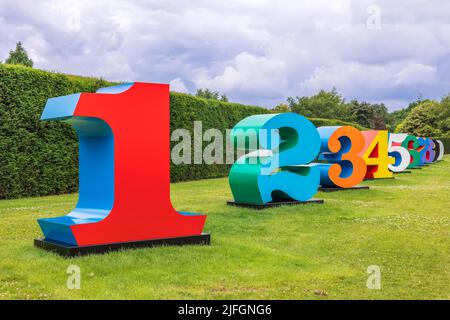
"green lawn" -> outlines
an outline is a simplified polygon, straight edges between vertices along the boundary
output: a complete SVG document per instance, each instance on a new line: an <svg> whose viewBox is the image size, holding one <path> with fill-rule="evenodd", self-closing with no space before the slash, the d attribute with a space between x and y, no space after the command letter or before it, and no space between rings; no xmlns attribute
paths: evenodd
<svg viewBox="0 0 450 320"><path fill-rule="evenodd" d="M33 247L33 238L40 236L36 218L67 214L75 204L78 195L69 195L0 201L0 299L134 298L141 299L337 299L450 299L450 157L446 156L445 160L409 174L397 175L395 180L368 181L371 190L319 193L316 197L325 199L326 204L275 208L259 211L227 207L225 202L232 197L226 179L218 179L172 184L172 197L175 207L179 210L207 213L208 217L205 230L212 235L212 246L166 247L123 251L109 254L66 259ZM381 267L381 290L371 290L366 287L367 269L371 264ZM81 267L81 290L67 290L67 267L73 264Z"/></svg>

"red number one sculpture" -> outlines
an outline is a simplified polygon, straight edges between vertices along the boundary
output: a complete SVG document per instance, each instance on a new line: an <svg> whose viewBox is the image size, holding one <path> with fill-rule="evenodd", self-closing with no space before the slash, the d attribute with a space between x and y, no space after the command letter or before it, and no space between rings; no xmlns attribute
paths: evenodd
<svg viewBox="0 0 450 320"><path fill-rule="evenodd" d="M173 208L170 197L170 138L169 86L162 84L136 83L101 89L96 93L85 93L51 99L47 102L42 118L48 120L60 120L70 123L76 129L80 142L80 192L77 207L65 217L38 219L46 239L36 239L35 245L53 250L65 255L70 255L111 250L126 247L151 246L161 244L209 244L209 234L201 234L207 216L178 212Z"/></svg>

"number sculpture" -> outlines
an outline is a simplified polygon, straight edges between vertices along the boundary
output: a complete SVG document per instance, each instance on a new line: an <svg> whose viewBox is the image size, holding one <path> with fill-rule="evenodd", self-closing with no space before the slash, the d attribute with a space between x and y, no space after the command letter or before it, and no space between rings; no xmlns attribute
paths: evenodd
<svg viewBox="0 0 450 320"><path fill-rule="evenodd" d="M411 135L407 135L407 137L403 140L402 145L402 147L406 148L408 151L410 155L410 163L407 168L415 168L421 165L421 158L419 150L420 150L420 144L417 137Z"/></svg>
<svg viewBox="0 0 450 320"><path fill-rule="evenodd" d="M423 151L422 153L421 162L427 164L432 163L435 157L435 153L434 148L435 150L435 144L433 140L429 138L424 138L425 142L425 146Z"/></svg>
<svg viewBox="0 0 450 320"><path fill-rule="evenodd" d="M42 120L58 120L71 124L75 129L79 138L79 200L74 210L66 216L54 218L46 218L38 220L47 244L53 242L78 247L184 237L200 236L207 216L175 211L170 200L169 151L169 85L136 83L102 89L95 93L85 93L49 99L42 115Z"/></svg>
<svg viewBox="0 0 450 320"><path fill-rule="evenodd" d="M389 149L389 156L395 157L395 162L388 165L389 170L393 172L401 172L407 169L410 163L410 155L407 149L402 146L402 142L407 138L407 134L389 134L389 144L388 142Z"/></svg>
<svg viewBox="0 0 450 320"><path fill-rule="evenodd" d="M364 178L366 174L366 164L359 154L363 149L365 144L364 137L359 130L350 126L339 126L335 127L332 126L328 127L319 127L318 130L321 140L321 147L319 159L328 163L320 163L316 165L320 168L321 175L320 184L324 187L331 187L350 188L360 183Z"/></svg>
<svg viewBox="0 0 450 320"><path fill-rule="evenodd" d="M390 134L385 130L360 131L351 126L332 126L315 128L312 123L302 116L292 113L268 114L251 116L242 120L233 128L230 138L236 148L244 153L235 163L230 170L229 181L235 204L263 205L268 203L288 200L305 201L311 198L318 190L319 183L324 188L352 188L364 179L391 178L394 172L401 172L408 168L412 168L443 159L443 145L441 141L427 138L419 138L406 134Z"/></svg>
<svg viewBox="0 0 450 320"><path fill-rule="evenodd" d="M389 170L388 166L394 164L395 160L393 157L389 156L388 149L388 132L384 130L382 131L361 131L365 139L365 146L363 150L360 154L366 162L367 168L366 179L370 179L389 178L393 176L393 173Z"/></svg>
<svg viewBox="0 0 450 320"><path fill-rule="evenodd" d="M443 141L437 140L433 140L434 144L434 157L433 162L442 160L443 159L444 151L444 146L442 142Z"/></svg>
<svg viewBox="0 0 450 320"><path fill-rule="evenodd" d="M231 132L231 139L238 148L251 151L238 159L231 169L229 176L229 181L235 202L250 204L266 204L273 201L282 200L290 200L305 201L309 199L317 192L320 180L319 168L308 164L316 158L320 148L320 139L316 129L312 123L302 116L291 113L279 114L257 115L248 117L238 123ZM239 141L248 141L253 138L255 142L253 147L248 143L239 143Z"/></svg>

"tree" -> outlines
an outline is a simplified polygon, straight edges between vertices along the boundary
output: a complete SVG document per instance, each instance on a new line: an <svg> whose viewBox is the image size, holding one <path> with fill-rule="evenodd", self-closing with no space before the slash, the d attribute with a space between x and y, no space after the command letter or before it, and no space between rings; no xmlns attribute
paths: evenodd
<svg viewBox="0 0 450 320"><path fill-rule="evenodd" d="M291 112L291 108L286 104L281 103L277 105L277 106L270 110L273 113L284 113Z"/></svg>
<svg viewBox="0 0 450 320"><path fill-rule="evenodd" d="M27 53L21 42L19 41L16 45L16 46L15 50L10 50L9 55L5 62L7 64L14 64L23 65L29 67L33 67L33 61L29 58Z"/></svg>
<svg viewBox="0 0 450 320"><path fill-rule="evenodd" d="M369 128L372 126L373 111L370 107L370 104L365 102L359 102L358 100L354 99L353 98L348 105L350 110L351 116L351 120L359 124L364 127Z"/></svg>
<svg viewBox="0 0 450 320"><path fill-rule="evenodd" d="M362 126L367 128L371 128L375 130L384 130L387 128L387 124L389 115L387 108L384 104L373 104L366 102L361 102L355 99L353 99L348 105L350 116L347 120L355 122Z"/></svg>
<svg viewBox="0 0 450 320"><path fill-rule="evenodd" d="M412 101L414 102L409 103L408 107L398 110L394 111L389 114L388 121L388 126L391 131L395 131L394 130L407 116L415 107L426 101L431 101L427 99L423 99L423 97L420 93L416 100Z"/></svg>
<svg viewBox="0 0 450 320"><path fill-rule="evenodd" d="M228 99L226 95L224 94L220 94L219 92L210 90L211 89L204 88L206 89L198 89L196 93L196 97L204 98L205 99L211 99L226 102L228 102Z"/></svg>
<svg viewBox="0 0 450 320"><path fill-rule="evenodd" d="M344 119L348 116L347 109L342 96L334 89L331 91L320 90L317 94L310 97L303 96L294 98L290 97L287 100L288 104L292 111L307 117L323 118Z"/></svg>
<svg viewBox="0 0 450 320"><path fill-rule="evenodd" d="M389 113L386 107L383 103L379 104L372 104L372 107L374 111L373 120L373 124L372 128L376 130L385 130L387 129L387 125L389 114Z"/></svg>
<svg viewBox="0 0 450 320"><path fill-rule="evenodd" d="M442 132L439 126L442 121L442 116L445 111L443 107L439 102L432 100L427 100L414 107L407 116L398 126L396 130L398 132L402 132L411 134L416 136L429 137L434 137L441 136Z"/></svg>

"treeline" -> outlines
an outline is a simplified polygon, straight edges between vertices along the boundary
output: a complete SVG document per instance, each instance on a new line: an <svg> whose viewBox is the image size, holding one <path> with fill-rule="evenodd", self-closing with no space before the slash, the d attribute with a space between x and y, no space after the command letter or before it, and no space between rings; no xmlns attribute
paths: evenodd
<svg viewBox="0 0 450 320"><path fill-rule="evenodd" d="M354 99L347 102L337 90L335 89L330 91L322 90L313 96L289 97L286 104L280 104L270 110L273 112L294 112L305 116L309 118L320 118L335 119L355 123L362 127L378 130L383 130L387 129L391 132L403 132L412 134L418 136L428 136L435 137L450 136L450 94L438 101L419 98L415 101L411 102L407 108L396 111L390 113L387 108L383 103L377 104L370 103Z"/></svg>
<svg viewBox="0 0 450 320"><path fill-rule="evenodd" d="M450 137L450 94L448 94L439 101L433 100L421 100L411 104L407 109L401 110L404 112L403 119L399 124L396 129L399 132L406 132L418 136L445 137Z"/></svg>

